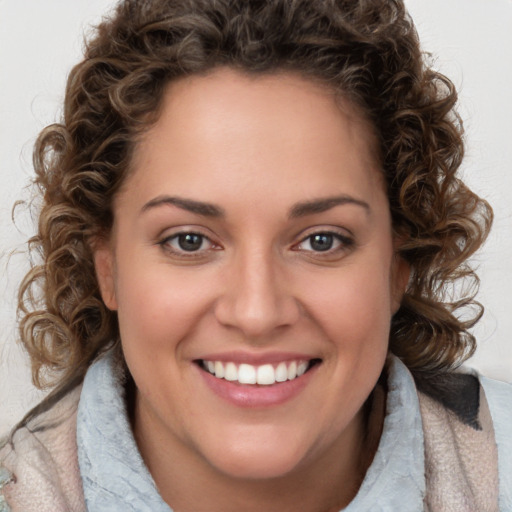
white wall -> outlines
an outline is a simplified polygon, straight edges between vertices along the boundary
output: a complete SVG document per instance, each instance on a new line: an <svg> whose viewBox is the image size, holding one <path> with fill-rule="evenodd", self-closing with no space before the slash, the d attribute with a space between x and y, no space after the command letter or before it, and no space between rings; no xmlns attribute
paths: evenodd
<svg viewBox="0 0 512 512"><path fill-rule="evenodd" d="M484 250L477 256L482 282L480 299L486 307L485 317L475 329L479 342L479 351L471 363L488 375L512 382L512 293L512 199L512 92L512 0L405 0L416 23L424 49L436 55L436 67L453 79L460 90L460 109L467 129L467 156L464 167L464 177L477 192L489 200L494 208L496 219L493 232ZM31 176L31 147L39 129L59 118L66 73L79 58L82 44L82 33L112 5L112 0L0 0L0 171L2 179L0 190L0 369L0 433L42 396L31 387L27 361L16 342L15 307L16 287L26 268L26 256L22 254L9 255L14 251L23 250L23 242L33 229L29 215L20 210L17 229L11 221L11 209L15 200L30 198L29 192L24 189Z"/></svg>
<svg viewBox="0 0 512 512"><path fill-rule="evenodd" d="M495 222L488 243L475 259L481 279L479 299L486 308L484 319L473 329L480 347L470 364L488 375L512 382L512 170L512 0L406 0L409 11L415 21L424 49L435 54L438 68L452 79L459 90L460 104L459 110L465 122L467 150L463 171L465 180L478 193L487 199L494 208Z"/></svg>

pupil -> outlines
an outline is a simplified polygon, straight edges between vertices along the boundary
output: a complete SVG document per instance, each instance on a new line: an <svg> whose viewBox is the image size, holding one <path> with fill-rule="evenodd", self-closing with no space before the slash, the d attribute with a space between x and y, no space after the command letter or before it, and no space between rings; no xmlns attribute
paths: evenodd
<svg viewBox="0 0 512 512"><path fill-rule="evenodd" d="M195 251L201 248L202 242L202 236L197 234L191 233L179 235L178 242L181 249L185 251Z"/></svg>
<svg viewBox="0 0 512 512"><path fill-rule="evenodd" d="M318 234L312 236L310 242L312 248L316 251L326 251L332 248L333 242L333 236L328 234Z"/></svg>

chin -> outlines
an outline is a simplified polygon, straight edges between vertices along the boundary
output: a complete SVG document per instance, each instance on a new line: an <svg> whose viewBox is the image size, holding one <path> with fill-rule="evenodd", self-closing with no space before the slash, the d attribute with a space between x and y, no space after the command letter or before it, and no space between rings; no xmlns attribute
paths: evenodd
<svg viewBox="0 0 512 512"><path fill-rule="evenodd" d="M290 435L288 434L288 443L282 441L282 437L275 439L263 439L257 436L252 436L244 443L239 440L224 446L216 446L215 451L208 456L209 462L216 470L231 478L254 480L263 480L283 477L297 469L304 461L306 455L301 447L305 446L305 443L298 443L298 447L289 443Z"/></svg>
<svg viewBox="0 0 512 512"><path fill-rule="evenodd" d="M297 468L297 461L288 459L271 460L267 457L257 457L259 458L249 457L236 458L237 460L221 460L215 468L220 472L229 477L244 480L265 480L282 478Z"/></svg>

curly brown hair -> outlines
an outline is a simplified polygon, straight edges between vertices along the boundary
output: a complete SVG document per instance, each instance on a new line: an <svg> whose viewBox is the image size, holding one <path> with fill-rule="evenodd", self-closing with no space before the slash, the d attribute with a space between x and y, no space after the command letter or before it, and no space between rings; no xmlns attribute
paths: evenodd
<svg viewBox="0 0 512 512"><path fill-rule="evenodd" d="M21 284L19 295L20 334L31 359L35 385L80 380L96 355L120 342L116 314L106 308L101 299L94 268L91 243L98 237L108 235L113 222L112 201L126 177L137 137L157 119L164 89L170 80L226 66L251 74L291 71L323 83L356 104L374 125L380 147L381 168L385 177L395 233L404 242L398 252L411 266L411 278L400 308L391 322L390 349L414 372L439 372L456 366L472 353L476 342L468 330L481 316L482 308L474 299L479 279L466 261L482 244L490 228L493 213L488 204L468 189L456 174L463 155L462 125L453 109L457 98L452 82L426 65L413 24L401 0L125 0L101 23L87 44L84 59L69 73L62 124L49 125L38 137L34 153L35 181L43 197L37 235L29 241L30 248L40 256Z"/></svg>

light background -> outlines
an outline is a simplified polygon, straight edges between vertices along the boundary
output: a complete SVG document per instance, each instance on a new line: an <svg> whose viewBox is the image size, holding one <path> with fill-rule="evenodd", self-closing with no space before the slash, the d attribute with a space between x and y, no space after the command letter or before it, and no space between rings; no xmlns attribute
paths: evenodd
<svg viewBox="0 0 512 512"><path fill-rule="evenodd" d="M486 374L504 380L512 381L512 292L512 0L405 0L416 24L424 50L433 53L436 68L448 75L460 90L460 111L466 126L467 155L463 168L464 178L477 192L491 202L497 216L492 234L485 247L476 258L482 282L479 297L487 309L484 318L474 331L479 341L479 350L470 364ZM111 0L0 0L0 343L0 432L5 430L43 395L31 386L27 360L16 341L16 288L28 265L23 243L33 230L33 220L22 208L17 216L17 227L12 223L11 212L15 200L31 198L27 187L32 174L31 149L37 133L46 125L59 119L65 81L68 71L80 58L83 36L113 4Z"/></svg>

